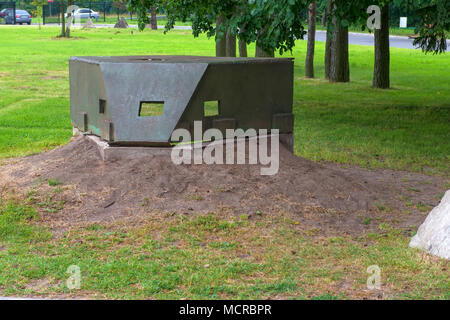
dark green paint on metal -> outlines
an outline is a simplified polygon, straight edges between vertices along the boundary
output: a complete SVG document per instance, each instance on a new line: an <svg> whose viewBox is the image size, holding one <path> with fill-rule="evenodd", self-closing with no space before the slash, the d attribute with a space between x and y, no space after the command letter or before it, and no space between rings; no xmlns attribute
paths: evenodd
<svg viewBox="0 0 450 320"><path fill-rule="evenodd" d="M112 144L125 145L169 145L172 132L179 127L193 131L193 121L203 121L202 131L215 127L223 130L231 128L250 129L279 129L281 134L293 134L293 59L257 58L227 58L180 56L129 56L127 57L72 57L69 61L71 101L71 116L73 125L82 131L86 131L84 114L87 114L87 133L95 134ZM142 102L164 102L164 113L160 116L139 117L139 109ZM204 107L206 101L220 101L219 115L205 116Z"/></svg>

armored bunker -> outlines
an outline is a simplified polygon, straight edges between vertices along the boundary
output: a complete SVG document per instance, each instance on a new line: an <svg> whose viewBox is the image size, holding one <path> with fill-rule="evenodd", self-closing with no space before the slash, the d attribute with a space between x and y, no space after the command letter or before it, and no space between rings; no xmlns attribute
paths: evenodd
<svg viewBox="0 0 450 320"><path fill-rule="evenodd" d="M182 56L127 56L125 57L72 57L69 64L70 76L70 96L72 125L82 132L99 136L111 145L134 146L170 146L172 132L176 129L184 128L193 132L193 121L202 121L202 129L217 128L223 131L227 129L280 129L281 142L292 148L293 116L292 112L293 98L293 59L253 58L225 58ZM147 114L142 111L147 106L161 106L158 114L153 113ZM204 110L210 105L213 110L217 107L216 113L210 114Z"/></svg>

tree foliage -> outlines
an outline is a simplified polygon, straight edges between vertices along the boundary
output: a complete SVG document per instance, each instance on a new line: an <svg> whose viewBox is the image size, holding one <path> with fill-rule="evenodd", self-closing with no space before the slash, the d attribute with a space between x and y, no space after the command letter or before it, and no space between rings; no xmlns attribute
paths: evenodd
<svg viewBox="0 0 450 320"><path fill-rule="evenodd" d="M129 8L138 14L139 28L143 29L148 22L148 9L155 5L167 14L166 31L173 29L176 21L191 21L193 35L197 36L201 33L205 33L210 37L215 36L217 41L223 38L228 31L247 43L256 42L258 46L267 51L279 50L280 54L293 49L296 39L301 39L305 36L304 17L310 0L186 0L128 0ZM215 24L217 16L223 16L226 22L216 28Z"/></svg>
<svg viewBox="0 0 450 320"><path fill-rule="evenodd" d="M269 52L277 49L281 53L292 50L296 39L302 39L306 33L305 28L308 7L311 0L128 0L128 9L137 13L139 29L144 29L149 22L149 9L155 7L167 14L166 32L173 29L176 21L191 21L193 35L197 36L202 33L206 33L210 37L215 36L217 41L225 37L228 30L233 35L237 35L241 41L248 43L256 42L258 46ZM419 38L415 40L415 44L420 46L425 52L443 53L447 48L446 35L450 28L450 0L334 0L333 15L328 15L329 23L335 16L343 28L350 26L358 26L365 30L368 16L367 9L369 5L378 5L382 7L388 3L397 10L415 13L416 28ZM216 29L216 18L220 15L225 18L226 23L222 24ZM326 8L326 0L318 0L318 8Z"/></svg>
<svg viewBox="0 0 450 320"><path fill-rule="evenodd" d="M416 32L420 35L414 42L415 45L419 45L424 52L442 53L447 51L447 43L446 36L450 29L450 0L434 0L432 1L426 1L421 8L416 11L419 18L419 22L416 27Z"/></svg>

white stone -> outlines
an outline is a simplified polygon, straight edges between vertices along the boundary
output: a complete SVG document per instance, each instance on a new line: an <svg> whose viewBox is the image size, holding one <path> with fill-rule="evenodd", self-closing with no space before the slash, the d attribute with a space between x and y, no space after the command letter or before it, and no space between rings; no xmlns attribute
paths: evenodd
<svg viewBox="0 0 450 320"><path fill-rule="evenodd" d="M419 228L417 234L412 239L410 243L410 247L418 248L424 250L433 255L435 255L445 259L450 260L450 190L448 190L441 201L439 205L432 210L424 222Z"/></svg>

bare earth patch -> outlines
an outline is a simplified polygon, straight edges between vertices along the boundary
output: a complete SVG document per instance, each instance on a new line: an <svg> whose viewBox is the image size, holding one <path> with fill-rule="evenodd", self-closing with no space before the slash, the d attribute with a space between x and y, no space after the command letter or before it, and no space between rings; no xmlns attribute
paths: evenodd
<svg viewBox="0 0 450 320"><path fill-rule="evenodd" d="M246 216L289 214L300 227L322 235L358 235L370 232L382 221L400 228L414 228L422 223L431 207L437 205L448 181L443 177L388 170L367 170L356 167L343 168L334 164L312 162L293 155L282 148L279 174L272 176L261 176L258 165L174 165L168 156L154 156L139 160L104 162L100 159L97 149L82 137L77 137L67 145L48 152L19 159L11 159L2 165L0 173L0 191L3 197L25 197L39 204L43 223L51 227L54 234L75 227L98 222L109 223L124 220L131 223L156 212L191 215L202 213L215 212L223 215Z"/></svg>

